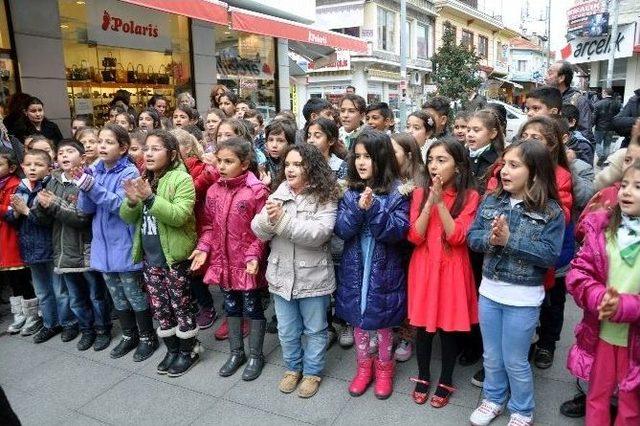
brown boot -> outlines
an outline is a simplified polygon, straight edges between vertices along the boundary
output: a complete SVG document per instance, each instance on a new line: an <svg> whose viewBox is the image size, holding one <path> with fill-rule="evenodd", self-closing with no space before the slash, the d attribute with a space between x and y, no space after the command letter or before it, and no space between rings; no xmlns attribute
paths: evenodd
<svg viewBox="0 0 640 426"><path fill-rule="evenodd" d="M279 386L279 390L284 393L292 393L297 387L300 380L302 376L302 372L286 371L283 377L280 382Z"/></svg>
<svg viewBox="0 0 640 426"><path fill-rule="evenodd" d="M310 375L305 375L302 379L301 383L298 387L298 396L302 398L309 398L313 396L317 393L319 387L322 380L322 378L318 376Z"/></svg>

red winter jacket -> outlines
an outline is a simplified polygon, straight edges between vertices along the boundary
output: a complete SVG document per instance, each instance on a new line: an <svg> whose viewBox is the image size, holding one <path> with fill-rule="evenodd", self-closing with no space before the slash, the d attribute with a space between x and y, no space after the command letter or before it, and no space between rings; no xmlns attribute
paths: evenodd
<svg viewBox="0 0 640 426"><path fill-rule="evenodd" d="M196 157L189 157L184 161L187 169L193 180L196 194L196 201L194 207L194 212L196 219L196 226L197 234L201 235L204 224L205 202L207 191L212 184L220 178L216 168L206 164Z"/></svg>
<svg viewBox="0 0 640 426"><path fill-rule="evenodd" d="M204 282L208 284L218 284L224 290L246 291L266 287L265 272L265 256L266 244L255 236L251 228L251 222L255 215L259 213L265 204L269 193L268 188L249 171L233 179L221 179L214 183L207 191L205 210L205 224L197 248L208 253L208 262ZM254 259L259 261L258 275L250 275L246 273L246 264Z"/></svg>
<svg viewBox="0 0 640 426"><path fill-rule="evenodd" d="M10 202L10 198L15 192L21 181L16 175L11 175L0 190L0 243L2 246L0 250L0 268L12 268L24 266L20 253L19 239L17 229L15 228L4 219L9 210Z"/></svg>

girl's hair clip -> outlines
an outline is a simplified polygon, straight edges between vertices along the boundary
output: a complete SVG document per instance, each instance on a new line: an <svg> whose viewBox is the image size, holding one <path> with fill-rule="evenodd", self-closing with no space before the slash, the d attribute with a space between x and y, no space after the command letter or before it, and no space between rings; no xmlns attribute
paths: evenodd
<svg viewBox="0 0 640 426"><path fill-rule="evenodd" d="M428 117L427 122L428 125L430 126L434 126L434 121L432 117Z"/></svg>

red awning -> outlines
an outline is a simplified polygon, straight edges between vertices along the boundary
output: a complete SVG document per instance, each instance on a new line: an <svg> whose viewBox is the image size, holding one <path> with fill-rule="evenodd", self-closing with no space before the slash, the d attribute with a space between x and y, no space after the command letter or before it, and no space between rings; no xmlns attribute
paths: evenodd
<svg viewBox="0 0 640 426"><path fill-rule="evenodd" d="M120 0L127 3L159 10L164 12L176 14L217 24L228 25L228 4L214 0L193 0L185 1L163 0Z"/></svg>
<svg viewBox="0 0 640 426"><path fill-rule="evenodd" d="M232 7L230 7L232 27L235 30L307 43L360 53L367 53L368 47L366 42L357 38L329 31L316 29L312 27L294 22L258 13Z"/></svg>

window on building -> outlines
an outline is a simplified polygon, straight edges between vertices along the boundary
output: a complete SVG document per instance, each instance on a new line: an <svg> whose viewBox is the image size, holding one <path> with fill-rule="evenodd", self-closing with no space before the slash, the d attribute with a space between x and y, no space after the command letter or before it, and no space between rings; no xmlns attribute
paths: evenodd
<svg viewBox="0 0 640 426"><path fill-rule="evenodd" d="M463 29L462 31L461 38L461 44L471 50L473 48L474 44L473 40L475 35L471 32L467 30Z"/></svg>
<svg viewBox="0 0 640 426"><path fill-rule="evenodd" d="M478 37L478 54L483 58L488 58L488 43L489 41L487 37L480 35Z"/></svg>
<svg viewBox="0 0 640 426"><path fill-rule="evenodd" d="M413 52L413 44L412 40L414 39L413 36L413 30L414 24L413 26L412 21L406 20L405 25L407 36L408 43L407 44L408 49L407 54L409 58L410 58L414 57Z"/></svg>
<svg viewBox="0 0 640 426"><path fill-rule="evenodd" d="M416 35L417 43L417 58L427 58L429 55L428 42L429 44L429 29L428 25L418 23L416 29L417 27L417 37Z"/></svg>
<svg viewBox="0 0 640 426"><path fill-rule="evenodd" d="M526 60L518 60L517 63L517 69L519 72L523 72L526 71Z"/></svg>
<svg viewBox="0 0 640 426"><path fill-rule="evenodd" d="M445 32L450 31L453 35L455 41L457 37L457 28L449 22L445 22L443 25L443 32Z"/></svg>
<svg viewBox="0 0 640 426"><path fill-rule="evenodd" d="M377 47L382 50L389 51L393 51L395 44L394 33L395 35L395 12L379 7L378 8L378 40Z"/></svg>

